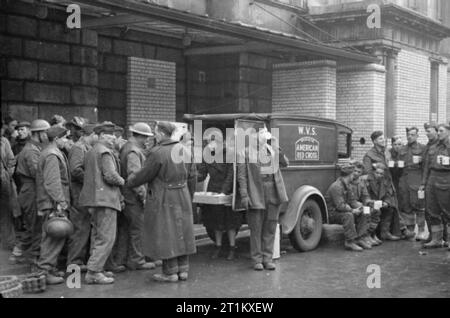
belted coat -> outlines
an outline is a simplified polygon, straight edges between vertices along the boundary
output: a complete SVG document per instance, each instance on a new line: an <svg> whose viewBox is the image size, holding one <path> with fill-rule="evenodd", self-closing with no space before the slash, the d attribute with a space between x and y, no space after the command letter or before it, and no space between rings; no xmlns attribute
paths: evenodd
<svg viewBox="0 0 450 318"><path fill-rule="evenodd" d="M126 187L133 188L148 183L148 191L144 211L143 248L143 253L153 259L168 259L196 253L195 241L193 227L193 216L191 198L187 185L188 175L185 164L181 162L177 163L172 158L173 149L182 145L170 139L166 139L152 149L141 170L129 178Z"/></svg>

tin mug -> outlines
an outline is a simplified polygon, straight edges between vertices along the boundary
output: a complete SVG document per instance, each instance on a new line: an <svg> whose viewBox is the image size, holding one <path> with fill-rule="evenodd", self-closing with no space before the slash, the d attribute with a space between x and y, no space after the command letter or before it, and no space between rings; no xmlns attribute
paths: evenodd
<svg viewBox="0 0 450 318"><path fill-rule="evenodd" d="M447 156L443 156L442 161L442 165L446 166L450 165L450 157Z"/></svg>
<svg viewBox="0 0 450 318"><path fill-rule="evenodd" d="M419 190L418 193L418 199L421 200L425 199L425 192L423 190Z"/></svg>
<svg viewBox="0 0 450 318"><path fill-rule="evenodd" d="M413 163L415 164L419 164L421 160L421 156L413 156Z"/></svg>
<svg viewBox="0 0 450 318"><path fill-rule="evenodd" d="M374 204L374 209L376 210L380 210L382 207L382 201L375 201Z"/></svg>
<svg viewBox="0 0 450 318"><path fill-rule="evenodd" d="M363 208L363 213L366 215L370 215L370 208L371 207L365 206Z"/></svg>
<svg viewBox="0 0 450 318"><path fill-rule="evenodd" d="M440 155L438 156L437 157L437 163L441 165L443 165L443 157L444 156Z"/></svg>
<svg viewBox="0 0 450 318"><path fill-rule="evenodd" d="M394 168L395 166L395 162L391 160L391 161L388 162L389 168Z"/></svg>
<svg viewBox="0 0 450 318"><path fill-rule="evenodd" d="M399 168L404 168L405 164L404 161L398 161L397 164Z"/></svg>

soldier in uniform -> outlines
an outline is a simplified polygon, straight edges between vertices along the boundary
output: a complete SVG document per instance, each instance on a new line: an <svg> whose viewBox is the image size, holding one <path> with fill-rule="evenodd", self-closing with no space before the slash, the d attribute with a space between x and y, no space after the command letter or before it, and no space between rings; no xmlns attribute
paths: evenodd
<svg viewBox="0 0 450 318"><path fill-rule="evenodd" d="M376 131L371 134L371 139L374 145L365 155L363 159L363 163L365 168L365 174L370 174L374 169L375 164L380 163L385 167L388 167L388 161L386 157L385 141L383 131ZM415 236L415 234L407 229L406 225L402 219L397 209L393 212L392 228L390 231L396 236L400 236L405 239L409 239ZM393 194L391 198L396 207L398 205L396 195L396 191L390 171L386 170L384 173L385 183L386 186L392 189ZM389 193L391 191L389 188Z"/></svg>
<svg viewBox="0 0 450 318"><path fill-rule="evenodd" d="M367 216L363 214L362 204L357 201L352 188L351 184L353 177L354 167L351 163L341 166L341 175L329 188L325 196L330 218L330 223L343 225L345 239L344 246L347 250L360 252L371 247L363 238L367 235L368 227L368 221Z"/></svg>
<svg viewBox="0 0 450 318"><path fill-rule="evenodd" d="M15 129L17 130L17 136L12 146L12 149L15 156L17 156L22 150L23 149L30 138L30 123L26 121L19 122Z"/></svg>
<svg viewBox="0 0 450 318"><path fill-rule="evenodd" d="M42 235L42 217L38 216L36 202L36 175L39 158L42 149L48 142L46 131L50 128L50 124L46 120L38 119L33 121L30 126L31 138L25 145L23 149L19 154L17 158L16 174L20 182L21 186L18 196L18 201L22 211L25 230L20 239L20 247L27 255L32 262L36 261L39 255L40 247L40 243Z"/></svg>
<svg viewBox="0 0 450 318"><path fill-rule="evenodd" d="M146 262L142 250L142 234L144 218L144 208L147 191L147 185L142 185L135 188L124 187L123 192L125 207L123 213L123 218L118 220L118 226L123 228L117 233L124 238L118 238L118 241L125 241L117 247L125 250L118 253L124 255L124 263L129 269L146 270L155 268L155 264L151 262ZM131 177L143 168L146 159L143 152L147 139L154 135L149 125L145 123L136 123L128 129L132 133L132 137L123 146L120 151L121 176L126 180Z"/></svg>
<svg viewBox="0 0 450 318"><path fill-rule="evenodd" d="M174 162L172 155L179 152L179 147L183 147L179 142L171 139L175 126L167 122L157 122L155 132L158 143L151 151L142 169L138 172L131 175L127 182L127 187L132 189L147 183L149 187L144 210L143 250L145 255L154 260L163 259L162 273L153 275L154 280L161 282L175 282L188 279L189 263L188 255L196 253L193 226L193 216L191 199L187 183L189 176L184 162Z"/></svg>
<svg viewBox="0 0 450 318"><path fill-rule="evenodd" d="M374 202L371 198L368 191L367 186L367 175L363 176L364 170L364 165L360 162L354 162L354 171L352 177L351 185L354 197L356 201L361 203L362 205L370 208L370 216L368 220L368 235L364 237L369 244L373 246L377 246L382 244L382 241L378 239L376 234L376 230L380 222L380 211L374 210Z"/></svg>
<svg viewBox="0 0 450 318"><path fill-rule="evenodd" d="M430 122L431 123L426 123L425 122L424 127L428 141L427 145L425 146L424 157L424 167L426 166L428 158L428 154L429 150L431 147L439 142L439 140L437 136L438 128L436 123ZM431 233L431 224L430 215L427 209L427 205L426 201L427 199L425 196L425 216L427 227L429 234L426 243L430 242L432 238ZM425 177L426 175L423 171L423 175L422 184L426 183Z"/></svg>
<svg viewBox="0 0 450 318"><path fill-rule="evenodd" d="M289 161L278 146L278 141L272 137L270 133L266 130L260 130L259 135L256 135L260 147L258 148L250 142L244 163L238 163L237 168L238 180L241 198L241 205L249 210L246 215L250 230L250 248L253 265L253 269L257 271L268 270L275 270L276 266L273 260L273 251L275 240L275 235L279 217L280 209L280 205L288 201L286 190L280 167L288 167ZM253 157L264 151L269 160L265 163L258 159L256 162L251 162Z"/></svg>
<svg viewBox="0 0 450 318"><path fill-rule="evenodd" d="M91 232L90 217L89 213L86 208L80 205L79 198L84 181L85 167L84 163L87 152L92 149L93 145L97 142L98 136L93 132L95 124L84 124L79 129L75 128L80 138L69 151L69 165L71 176L72 204L69 217L74 227L74 231L69 240L68 247L67 265L75 264L80 266L82 272L87 270L85 263L86 261L89 238Z"/></svg>
<svg viewBox="0 0 450 318"><path fill-rule="evenodd" d="M44 217L44 221L48 220L53 216L56 210L60 214L65 214L70 205L70 175L67 159L61 150L64 146L67 129L57 126L53 126L47 130L47 134L49 142L48 146L43 149L39 157L36 174L36 189L38 213ZM47 273L47 284L59 284L64 282L63 273L59 273L56 269L58 257L63 249L66 242L66 238L56 238L43 231L40 249L40 256L36 266Z"/></svg>
<svg viewBox="0 0 450 318"><path fill-rule="evenodd" d="M87 272L85 278L86 283L91 284L110 284L114 282L113 274L104 271L105 264L112 251L116 237L117 223L117 213L122 210L121 194L120 187L124 185L124 180L120 175L120 166L113 152L114 143L116 138L114 134L115 125L110 122L103 122L95 127L94 130L99 139L92 149L87 152L85 160L84 180L83 187L80 194L79 203L80 207L86 207L91 215L92 230L91 239L91 254L87 263Z"/></svg>
<svg viewBox="0 0 450 318"><path fill-rule="evenodd" d="M438 128L438 142L429 148L424 173L424 183L421 188L426 190L426 198L427 210L430 216L432 241L424 244L424 248L437 248L443 246L444 223L447 222L447 240L449 240L450 208L450 142L449 138L450 134L450 125L441 124Z"/></svg>
<svg viewBox="0 0 450 318"><path fill-rule="evenodd" d="M374 201L382 201L382 206L380 210L381 218L379 225L380 238L383 240L396 241L401 239L391 233L393 218L397 211L397 203L395 197L395 193L391 184L385 177L385 173L387 169L386 166L381 163L377 163L367 177L367 186L370 197Z"/></svg>
<svg viewBox="0 0 450 318"><path fill-rule="evenodd" d="M425 149L425 146L417 142L419 135L419 129L415 127L406 128L408 144L401 148L399 156L399 160L403 161L405 165L399 181L399 189L398 193L399 209L406 226L409 232L414 232L416 223L418 227L418 234L416 238L418 240L426 240L425 227L425 218L424 201L418 197L418 193L422 180L423 161Z"/></svg>

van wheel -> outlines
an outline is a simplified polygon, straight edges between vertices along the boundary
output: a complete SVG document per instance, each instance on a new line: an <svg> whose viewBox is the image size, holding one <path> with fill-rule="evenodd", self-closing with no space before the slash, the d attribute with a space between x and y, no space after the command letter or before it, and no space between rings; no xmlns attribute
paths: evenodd
<svg viewBox="0 0 450 318"><path fill-rule="evenodd" d="M321 210L318 204L313 199L308 199L301 208L296 226L293 230L289 235L290 240L295 249L302 252L310 251L316 248L320 241L322 233L322 217Z"/></svg>
<svg viewBox="0 0 450 318"><path fill-rule="evenodd" d="M214 242L216 242L215 234L214 230L212 230L208 228L206 228L206 231L209 238ZM224 232L222 236L222 246L229 246L229 244L228 235ZM237 236L239 229L236 229L236 233L235 235Z"/></svg>

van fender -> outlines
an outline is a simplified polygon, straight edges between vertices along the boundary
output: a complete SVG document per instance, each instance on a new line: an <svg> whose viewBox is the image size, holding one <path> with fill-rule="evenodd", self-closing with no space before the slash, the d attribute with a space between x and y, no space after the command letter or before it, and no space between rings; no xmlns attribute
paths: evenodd
<svg viewBox="0 0 450 318"><path fill-rule="evenodd" d="M306 185L301 187L297 189L290 199L286 212L281 215L280 219L280 223L283 234L290 234L296 225L298 220L299 214L303 205L308 199L312 199L316 201L320 207L322 212L322 219L324 224L328 222L328 212L325 199L321 192L317 188L310 186Z"/></svg>

